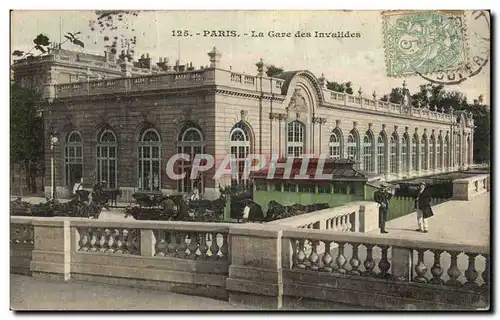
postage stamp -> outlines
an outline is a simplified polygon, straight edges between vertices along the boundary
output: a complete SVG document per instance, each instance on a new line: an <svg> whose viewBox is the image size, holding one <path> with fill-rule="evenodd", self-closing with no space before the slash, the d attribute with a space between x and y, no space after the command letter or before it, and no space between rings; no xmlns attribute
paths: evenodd
<svg viewBox="0 0 500 320"><path fill-rule="evenodd" d="M392 77L422 74L431 74L437 72L456 70L461 68L467 63L467 47L463 16L461 12L415 11L393 11L382 13L384 21L383 28L387 74Z"/></svg>

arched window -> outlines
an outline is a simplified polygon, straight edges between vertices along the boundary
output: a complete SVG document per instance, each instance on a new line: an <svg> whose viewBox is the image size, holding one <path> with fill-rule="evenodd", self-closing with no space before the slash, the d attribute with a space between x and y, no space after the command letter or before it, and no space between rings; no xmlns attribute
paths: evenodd
<svg viewBox="0 0 500 320"><path fill-rule="evenodd" d="M398 145L397 147L398 137L395 131L391 136L390 141L390 173L392 174L396 174L397 172L398 158Z"/></svg>
<svg viewBox="0 0 500 320"><path fill-rule="evenodd" d="M382 133L378 135L377 142L377 173L382 174L386 173L385 172L386 158L385 154L386 146L386 141L385 137Z"/></svg>
<svg viewBox="0 0 500 320"><path fill-rule="evenodd" d="M333 159L338 159L342 157L341 154L342 147L341 142L341 137L340 132L336 129L331 133L329 141L330 155Z"/></svg>
<svg viewBox="0 0 500 320"><path fill-rule="evenodd" d="M427 165L428 147L428 143L426 135L424 134L421 139L420 144L420 166L421 170L425 170L427 169Z"/></svg>
<svg viewBox="0 0 500 320"><path fill-rule="evenodd" d="M412 164L411 168L413 171L417 171L418 170L417 153L417 147L418 137L415 133L412 138L411 145L411 160Z"/></svg>
<svg viewBox="0 0 500 320"><path fill-rule="evenodd" d="M401 140L401 172L408 172L408 164L409 160L408 153L409 145L409 140L406 134L404 134Z"/></svg>
<svg viewBox="0 0 500 320"><path fill-rule="evenodd" d="M448 168L450 166L449 151L449 139L448 134L445 138L444 146L443 148L444 164L445 168Z"/></svg>
<svg viewBox="0 0 500 320"><path fill-rule="evenodd" d="M438 158L437 161L437 168L442 168L443 164L443 140L441 135L439 135L438 140L436 147L436 154Z"/></svg>
<svg viewBox="0 0 500 320"><path fill-rule="evenodd" d="M99 137L99 141L97 147L97 181L102 183L105 188L110 188L112 189L117 188L117 145L116 138L113 132L106 129Z"/></svg>
<svg viewBox="0 0 500 320"><path fill-rule="evenodd" d="M205 151L205 144L203 135L201 131L194 123L188 122L181 131L177 144L177 150L179 154L183 153L189 155L190 157L189 161L180 160L179 171L176 173L181 174L186 173L183 179L178 180L177 185L177 190L181 192L189 192L196 186L202 195L204 191L205 179L203 173L200 173L198 177L191 178L192 165L197 154L203 154Z"/></svg>
<svg viewBox="0 0 500 320"><path fill-rule="evenodd" d="M347 153L348 159L358 160L359 159L359 155L358 151L359 149L358 136L356 132L357 131L352 130L349 134L347 138Z"/></svg>
<svg viewBox="0 0 500 320"><path fill-rule="evenodd" d="M138 150L138 157L139 161L138 166L138 186L139 190L148 191L159 191L161 184L161 140L157 131L153 129L147 129L142 134L140 138Z"/></svg>
<svg viewBox="0 0 500 320"><path fill-rule="evenodd" d="M434 134L433 136L432 134L430 138L429 153L429 157L430 169L435 169L436 165L435 159L436 149L436 142Z"/></svg>
<svg viewBox="0 0 500 320"><path fill-rule="evenodd" d="M250 132L248 126L243 122L238 122L233 128L230 133L230 151L233 158L232 168L234 171L232 176L233 180L233 183L237 183L241 182L246 184L248 176L249 175L245 175L245 162L247 157L250 152L250 147L251 143L250 138Z"/></svg>
<svg viewBox="0 0 500 320"><path fill-rule="evenodd" d="M461 147L461 137L460 133L457 133L456 136L455 147L456 145L455 165L461 166L460 165L462 164Z"/></svg>
<svg viewBox="0 0 500 320"><path fill-rule="evenodd" d="M303 124L298 121L293 121L288 123L287 128L287 157L300 157L304 153L305 139L305 129Z"/></svg>
<svg viewBox="0 0 500 320"><path fill-rule="evenodd" d="M372 155L374 147L373 144L374 144L373 137L371 133L367 132L364 137L363 140L363 166L365 171L372 172L374 171L373 160Z"/></svg>
<svg viewBox="0 0 500 320"><path fill-rule="evenodd" d="M67 136L65 146L65 184L71 188L72 188L75 183L80 181L83 176L83 144L81 135L78 131L73 131Z"/></svg>

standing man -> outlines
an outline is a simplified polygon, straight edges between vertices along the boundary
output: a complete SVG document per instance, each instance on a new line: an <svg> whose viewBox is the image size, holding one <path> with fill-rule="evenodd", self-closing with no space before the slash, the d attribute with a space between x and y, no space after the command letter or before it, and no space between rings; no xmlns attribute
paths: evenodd
<svg viewBox="0 0 500 320"><path fill-rule="evenodd" d="M415 230L426 233L428 232L428 218L432 217L433 213L430 202L431 202L431 197L429 191L424 182L420 182L419 189L417 195L415 199L415 207L417 214L417 219L419 228Z"/></svg>
<svg viewBox="0 0 500 320"><path fill-rule="evenodd" d="M390 200L392 197L392 193L389 192L387 188L387 184L383 183L382 185L381 183L381 189L376 191L374 194L374 198L375 202L377 202L379 206L379 227L381 231L381 233L388 233L385 229L385 225L387 220L388 210Z"/></svg>

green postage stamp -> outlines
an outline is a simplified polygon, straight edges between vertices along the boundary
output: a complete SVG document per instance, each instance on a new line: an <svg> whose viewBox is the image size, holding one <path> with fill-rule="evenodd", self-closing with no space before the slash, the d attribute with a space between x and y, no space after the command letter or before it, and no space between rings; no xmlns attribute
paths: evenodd
<svg viewBox="0 0 500 320"><path fill-rule="evenodd" d="M464 15L457 11L444 12L438 11L391 11L383 13L383 32L385 48L385 56L388 76L402 76L432 74L438 72L457 70L464 67L467 62L467 50Z"/></svg>

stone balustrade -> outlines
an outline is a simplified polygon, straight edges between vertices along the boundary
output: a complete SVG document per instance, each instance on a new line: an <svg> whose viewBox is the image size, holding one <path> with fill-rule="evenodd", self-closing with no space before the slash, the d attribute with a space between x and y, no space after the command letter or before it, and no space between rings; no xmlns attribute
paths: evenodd
<svg viewBox="0 0 500 320"><path fill-rule="evenodd" d="M478 195L488 192L490 189L490 174L483 174L481 175L476 175L466 178L453 180L453 200L469 200Z"/></svg>
<svg viewBox="0 0 500 320"><path fill-rule="evenodd" d="M285 81L281 79L249 75L216 68L208 68L201 70L175 72L126 78L118 78L86 82L80 82L76 84L55 84L55 98L64 98L85 95L96 95L108 93L115 93L165 89L206 85L212 85L225 86L235 89L254 91L280 96ZM414 108L382 101L373 98L332 91L322 87L323 96L325 100L325 107L345 106L351 108L358 108L382 113L397 114L405 116L451 123L455 119L452 114L420 108Z"/></svg>
<svg viewBox="0 0 500 320"><path fill-rule="evenodd" d="M365 201L359 201L350 203L346 205L325 209L274 221L266 223L272 225L277 225L285 227L290 227L310 229L338 231L351 232L368 232L378 228L378 208L376 203Z"/></svg>
<svg viewBox="0 0 500 320"><path fill-rule="evenodd" d="M35 277L61 278L151 288L211 297L261 308L279 309L283 306L326 307L341 303L371 308L468 309L487 307L489 303L490 267L490 248L445 242L405 240L389 235L381 236L362 233L335 231L331 229L304 229L288 225L251 223L241 224L149 221L103 221L80 218L57 218L11 217L11 273L29 273Z"/></svg>

